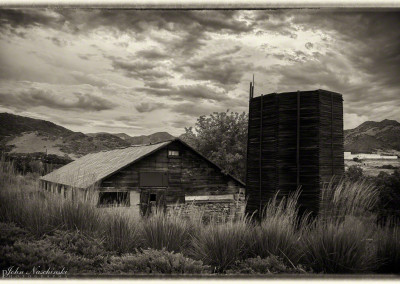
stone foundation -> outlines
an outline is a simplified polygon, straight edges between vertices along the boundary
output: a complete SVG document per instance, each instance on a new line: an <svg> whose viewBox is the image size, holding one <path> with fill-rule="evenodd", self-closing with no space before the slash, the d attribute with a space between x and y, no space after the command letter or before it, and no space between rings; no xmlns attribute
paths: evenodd
<svg viewBox="0 0 400 284"><path fill-rule="evenodd" d="M212 219L218 221L224 221L239 218L244 216L245 210L245 200L232 200L234 201L204 202L192 202L183 204L169 205L166 208L167 214L171 214L175 212L178 212L184 216L190 217L191 216L201 216L203 220L208 221Z"/></svg>

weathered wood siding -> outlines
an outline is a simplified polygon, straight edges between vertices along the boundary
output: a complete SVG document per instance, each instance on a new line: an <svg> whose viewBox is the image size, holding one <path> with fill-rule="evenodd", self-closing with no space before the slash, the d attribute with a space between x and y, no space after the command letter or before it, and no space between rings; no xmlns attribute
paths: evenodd
<svg viewBox="0 0 400 284"><path fill-rule="evenodd" d="M299 204L305 209L317 212L318 208L321 184L330 181L333 176L341 176L344 172L343 145L343 109L342 96L336 93L320 90L315 91L298 92L264 95L250 99L249 108L249 125L246 188L246 194L248 199L247 212L251 213L258 209L259 213L278 189L281 196L288 195L301 185L302 193L299 199Z"/></svg>
<svg viewBox="0 0 400 284"><path fill-rule="evenodd" d="M235 181L230 177L222 174L220 170L183 144L178 141L176 141L137 162L122 169L102 181L98 190L108 190L112 191L119 190L132 190L140 192L139 179L140 172L145 171L166 171L168 174L168 187L166 188L165 197L166 204L185 203L185 195L202 195L233 194L238 193L239 189L244 187L241 184ZM178 150L180 154L179 157L172 156L168 157L168 150Z"/></svg>

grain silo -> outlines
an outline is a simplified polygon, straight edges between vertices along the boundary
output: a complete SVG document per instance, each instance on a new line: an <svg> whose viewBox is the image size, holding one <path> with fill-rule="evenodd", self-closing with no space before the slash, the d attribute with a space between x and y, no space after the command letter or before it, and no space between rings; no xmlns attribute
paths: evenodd
<svg viewBox="0 0 400 284"><path fill-rule="evenodd" d="M253 97L254 87L250 86L248 149L247 160L246 195L248 199L246 211L251 214L256 210L260 212L275 193L279 190L279 196L287 195L301 186L301 194L299 200L301 211L306 210L318 213L319 199L322 185L330 181L333 176L342 176L344 172L343 125L343 100L341 94L323 90L290 92L286 93L275 93Z"/></svg>

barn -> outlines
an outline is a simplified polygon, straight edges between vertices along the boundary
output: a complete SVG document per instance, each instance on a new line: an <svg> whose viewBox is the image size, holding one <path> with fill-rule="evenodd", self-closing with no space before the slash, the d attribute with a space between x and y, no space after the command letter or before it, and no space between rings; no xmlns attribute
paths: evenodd
<svg viewBox="0 0 400 284"><path fill-rule="evenodd" d="M66 165L40 178L41 187L45 190L60 194L61 198L67 198L89 201L99 208L119 207L138 215L145 215L151 213L157 206L168 210L185 207L192 205L203 208L206 212L233 215L244 211L244 183L238 179L223 172L221 168L206 158L179 138L155 144L135 146L89 154Z"/></svg>

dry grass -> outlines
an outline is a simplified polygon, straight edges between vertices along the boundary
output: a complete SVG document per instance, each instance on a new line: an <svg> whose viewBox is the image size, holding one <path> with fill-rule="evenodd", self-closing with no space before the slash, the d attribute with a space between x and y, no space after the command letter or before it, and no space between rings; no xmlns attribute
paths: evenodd
<svg viewBox="0 0 400 284"><path fill-rule="evenodd" d="M83 232L88 235L102 240L107 250L120 254L134 252L139 248L165 249L169 251L181 252L214 267L216 272L223 272L235 265L236 261L243 261L248 258L259 256L263 258L273 255L279 256L290 266L301 264L311 267L315 272L334 273L353 273L377 271L382 272L399 272L400 238L399 227L388 225L384 227L376 226L372 212L377 200L377 190L370 184L364 181L353 183L340 182L336 185L332 184L324 191L322 207L322 212L312 223L307 217L299 218L297 203L299 192L278 201L276 197L269 202L265 209L263 218L259 224L252 221L245 217L224 222L213 220L206 224L201 221L203 216L201 210L185 219L180 211L170 214L159 211L149 217L138 220L133 216L118 210L102 210L93 206L92 202L80 202L62 198L49 192L39 191L37 180L20 176L15 172L12 164L3 160L0 163L0 221L9 223L13 222L40 237L57 229Z"/></svg>

